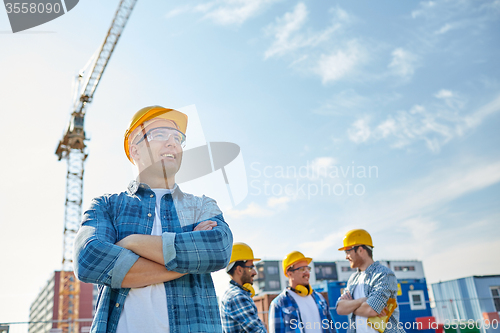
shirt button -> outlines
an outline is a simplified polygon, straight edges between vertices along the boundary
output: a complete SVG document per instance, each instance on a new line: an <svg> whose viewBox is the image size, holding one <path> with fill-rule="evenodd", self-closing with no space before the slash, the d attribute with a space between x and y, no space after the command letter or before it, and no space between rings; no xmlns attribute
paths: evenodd
<svg viewBox="0 0 500 333"><path fill-rule="evenodd" d="M153 215L150 213L148 213L148 217L151 217Z"/></svg>
<svg viewBox="0 0 500 333"><path fill-rule="evenodd" d="M155 196L152 194L149 196L152 198Z"/></svg>
<svg viewBox="0 0 500 333"><path fill-rule="evenodd" d="M119 302L118 304L117 302L115 306L118 308L120 306Z"/></svg>

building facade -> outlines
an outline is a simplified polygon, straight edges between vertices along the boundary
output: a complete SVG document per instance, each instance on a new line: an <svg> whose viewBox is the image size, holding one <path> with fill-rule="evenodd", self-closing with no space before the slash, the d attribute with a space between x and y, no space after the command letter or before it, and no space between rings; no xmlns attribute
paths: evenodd
<svg viewBox="0 0 500 333"><path fill-rule="evenodd" d="M38 333L55 332L58 326L57 322L59 314L59 297L60 271L55 271L47 283L42 289L30 307L30 323L28 333ZM78 319L92 319L93 315L95 301L97 296L97 289L91 284L80 282L79 311ZM80 331L85 331L85 326L90 326L89 322L82 322Z"/></svg>
<svg viewBox="0 0 500 333"><path fill-rule="evenodd" d="M438 322L443 323L466 322L471 320L477 323L481 332L486 333L500 332L500 275L491 275L487 276L474 276L443 282L431 284L436 304L435 312Z"/></svg>

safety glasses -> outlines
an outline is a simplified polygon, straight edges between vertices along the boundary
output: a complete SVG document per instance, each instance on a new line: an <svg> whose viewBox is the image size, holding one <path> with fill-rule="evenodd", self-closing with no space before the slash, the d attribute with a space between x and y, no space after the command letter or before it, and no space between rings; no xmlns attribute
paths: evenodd
<svg viewBox="0 0 500 333"><path fill-rule="evenodd" d="M146 138L148 142L155 141L168 141L172 136L175 143L180 146L184 148L186 141L186 137L183 133L176 129L171 127L158 127L150 130L144 134L140 140L135 143L137 144L141 143Z"/></svg>
<svg viewBox="0 0 500 333"><path fill-rule="evenodd" d="M299 271L300 273L304 273L306 271L310 272L312 268L309 266L300 266L302 267L294 268L295 269L290 268L289 271L293 272L295 271Z"/></svg>

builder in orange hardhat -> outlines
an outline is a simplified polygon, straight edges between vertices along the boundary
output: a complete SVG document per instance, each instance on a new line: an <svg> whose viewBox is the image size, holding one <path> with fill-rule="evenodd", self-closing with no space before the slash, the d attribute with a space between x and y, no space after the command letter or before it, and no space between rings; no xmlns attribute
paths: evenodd
<svg viewBox="0 0 500 333"><path fill-rule="evenodd" d="M253 281L254 277L257 273L254 264L260 258L255 258L252 250L246 243L234 243L231 258L229 264L226 268L226 272L231 276L230 287L224 294L221 300L221 315L223 330L226 333L253 332L266 332L265 326L258 316L258 310L252 298L255 294L253 286Z"/></svg>
<svg viewBox="0 0 500 333"><path fill-rule="evenodd" d="M269 311L269 332L283 333L308 331L330 333L336 332L335 325L330 313L329 307L324 298L321 294L313 290L309 283L312 258L306 257L299 251L293 251L286 256L282 261L283 271L288 280L288 287L283 290L271 303Z"/></svg>
<svg viewBox="0 0 500 333"><path fill-rule="evenodd" d="M357 268L357 272L352 274L342 296L338 299L336 307L338 315L349 315L350 324L347 333L360 332L372 333L383 332L389 333L406 332L398 324L400 311L396 309L397 281L395 275L389 268L373 261L372 252L374 247L369 233L361 228L348 231L344 238L343 245L338 251L345 251L346 258L350 263L351 268Z"/></svg>
<svg viewBox="0 0 500 333"><path fill-rule="evenodd" d="M175 176L180 167L186 138L187 116L179 111L151 105L135 113L125 133L124 142L125 153L129 160L137 166L139 173L137 180L132 181L126 192L99 197L93 200L90 209L85 212L83 222L75 241L75 273L80 280L101 285L92 331L107 332L110 327L115 327L117 332L209 332L222 330L216 295L210 273L226 267L231 256L232 234L215 201L207 197L198 197L182 192L175 182Z"/></svg>

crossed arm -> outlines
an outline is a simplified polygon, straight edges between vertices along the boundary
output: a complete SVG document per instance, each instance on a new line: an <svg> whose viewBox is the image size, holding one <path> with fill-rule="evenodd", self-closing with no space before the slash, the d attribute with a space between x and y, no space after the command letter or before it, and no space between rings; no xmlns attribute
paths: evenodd
<svg viewBox="0 0 500 333"><path fill-rule="evenodd" d="M391 294L395 294L397 290L397 281L394 274L380 274L375 278L368 298L366 297L357 299L353 299L352 295L347 291L340 297L337 303L337 313L340 315L347 315L352 313L359 316L368 317L378 316L379 317L383 317L387 315L388 311L386 307Z"/></svg>
<svg viewBox="0 0 500 333"><path fill-rule="evenodd" d="M75 239L74 266L76 276L83 282L98 284L114 288L122 288L141 287L162 282L171 281L189 273L196 274L208 273L225 267L230 258L232 245L232 234L214 200L207 198L201 206L202 212L198 218L203 222L198 222L193 231L180 233L165 232L160 236L133 234L118 241L116 227L112 222L115 217L109 214L113 212L109 197L101 197L93 200L90 209L86 211L82 225Z"/></svg>
<svg viewBox="0 0 500 333"><path fill-rule="evenodd" d="M115 244L131 251L140 256L140 257L130 269L125 276L121 285L122 288L136 288L158 283L174 280L187 274L166 270L164 262L162 236L156 236L137 234L127 236ZM193 231L206 231L210 230L218 224L213 221L204 221L195 227Z"/></svg>
<svg viewBox="0 0 500 333"><path fill-rule="evenodd" d="M355 299L353 299L351 294L347 290L340 298L339 302L337 304L337 313L340 315L347 315L353 313L360 316L366 317L370 317L380 315L376 311L372 309L370 305L366 301L369 299L366 297Z"/></svg>

